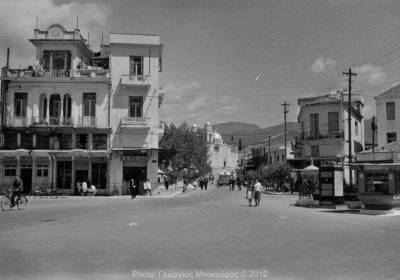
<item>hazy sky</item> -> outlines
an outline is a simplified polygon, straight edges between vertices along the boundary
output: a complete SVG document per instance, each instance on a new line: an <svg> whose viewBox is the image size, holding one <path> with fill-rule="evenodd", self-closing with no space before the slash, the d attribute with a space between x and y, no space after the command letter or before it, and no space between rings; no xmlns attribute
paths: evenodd
<svg viewBox="0 0 400 280"><path fill-rule="evenodd" d="M27 39L32 37L36 16L39 15L39 29L46 29L50 23L59 23L72 30L79 15L79 27L85 36L89 31L92 48L98 49L102 30L108 43L108 32L149 33L159 34L164 45L163 66L160 83L165 89L165 101L161 109L161 119L178 123L185 121L202 125L208 120L214 123L229 121L240 121L258 124L263 127L284 122L281 103L286 99L290 104L288 120L296 122L298 110L297 98L325 93L348 86L342 74L349 67L372 54L375 60L360 63L354 70L359 74L354 82L353 91L364 95L366 106L365 115L369 117L375 114L375 105L373 97L400 79L400 48L400 39L386 46L392 40L400 35L400 0L289 0L122 0L84 1L32 0L0 0L0 63L4 66L6 47L11 47L11 66L16 67L25 67L33 62L34 48ZM386 45L382 52L375 52ZM330 83L340 78L339 83Z"/></svg>

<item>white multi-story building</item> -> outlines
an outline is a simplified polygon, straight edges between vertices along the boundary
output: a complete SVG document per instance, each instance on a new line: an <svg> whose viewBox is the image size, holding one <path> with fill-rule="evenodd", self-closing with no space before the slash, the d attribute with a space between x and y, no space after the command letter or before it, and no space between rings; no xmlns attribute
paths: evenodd
<svg viewBox="0 0 400 280"><path fill-rule="evenodd" d="M340 94L327 94L329 95L298 99L298 103L300 110L298 117L298 121L300 126L300 131L294 151L295 157L292 161L292 165L298 168L303 168L310 163L310 158L313 158L315 164L319 166L321 163L347 161L349 154L349 145L348 116L349 112L348 107L348 95L343 93L343 101ZM364 101L360 95L352 95L351 118L351 153L353 157L356 153L364 149L364 124L363 113ZM345 176L346 182L349 182L348 166L346 168Z"/></svg>
<svg viewBox="0 0 400 280"><path fill-rule="evenodd" d="M399 140L400 130L400 122L397 120L400 120L400 84L399 84L385 91L381 94L379 96L375 97L376 101L377 121L377 135L378 149L387 145L385 144Z"/></svg>
<svg viewBox="0 0 400 280"><path fill-rule="evenodd" d="M158 76L162 47L159 36L145 35L110 34L110 45L100 45L100 52L95 52L90 48L78 29L67 31L62 25L54 24L44 30L34 29L34 36L30 41L36 48L36 64L20 70L7 66L2 69L0 152L0 181L3 186L9 185L18 174L24 182L24 191L29 192L32 186L53 186L66 193L74 193L77 181L89 181L96 186L100 193L119 193L124 179L133 177L139 181L149 177L153 183L157 181L157 160L158 134L163 132L159 126L158 111L159 103ZM124 168L135 165L136 169Z"/></svg>

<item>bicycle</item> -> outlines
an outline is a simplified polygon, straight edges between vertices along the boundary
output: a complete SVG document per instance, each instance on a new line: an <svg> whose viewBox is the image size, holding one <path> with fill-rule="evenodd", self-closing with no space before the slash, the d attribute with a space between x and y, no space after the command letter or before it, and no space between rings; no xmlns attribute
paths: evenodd
<svg viewBox="0 0 400 280"><path fill-rule="evenodd" d="M8 211L12 209L11 204L11 196L10 198L11 193L11 189L9 189L7 193L7 191L3 191L3 196L2 196L0 204L2 211ZM21 193L19 196L18 194L15 204L19 210L24 210L26 207L28 200L25 194Z"/></svg>

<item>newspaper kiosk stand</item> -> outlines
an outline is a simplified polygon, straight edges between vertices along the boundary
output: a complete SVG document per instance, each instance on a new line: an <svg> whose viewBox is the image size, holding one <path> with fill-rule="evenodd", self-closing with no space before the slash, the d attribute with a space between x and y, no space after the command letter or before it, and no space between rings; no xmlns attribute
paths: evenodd
<svg viewBox="0 0 400 280"><path fill-rule="evenodd" d="M342 204L344 203L343 188L343 170L342 166L335 164L325 164L320 166L319 171L319 180L320 184L319 193L319 199L320 205L331 205Z"/></svg>

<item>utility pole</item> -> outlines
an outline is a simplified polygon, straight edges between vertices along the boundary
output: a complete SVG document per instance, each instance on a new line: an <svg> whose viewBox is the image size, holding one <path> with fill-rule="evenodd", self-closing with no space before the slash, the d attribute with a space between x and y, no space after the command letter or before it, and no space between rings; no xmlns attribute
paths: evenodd
<svg viewBox="0 0 400 280"><path fill-rule="evenodd" d="M272 165L271 164L271 136L268 136L268 166Z"/></svg>
<svg viewBox="0 0 400 280"><path fill-rule="evenodd" d="M371 127L372 129L372 152L374 152L375 146L375 133L376 127L375 120L375 116L373 116L372 121Z"/></svg>
<svg viewBox="0 0 400 280"><path fill-rule="evenodd" d="M287 100L285 100L284 104L280 104L284 107L284 133L285 149L285 153L284 158L285 156L285 163L287 160L287 126L286 115L288 112L287 108L285 108L291 104L289 104L285 101Z"/></svg>
<svg viewBox="0 0 400 280"><path fill-rule="evenodd" d="M352 72L351 68L350 67L349 72L343 72L343 76L344 75L349 77L348 82L348 140L349 150L349 154L348 159L349 157L349 163L353 162L352 161L352 151L351 124L352 107L351 100L351 91L352 77L358 76L357 75L357 74ZM352 189L352 175L351 166L349 166L349 180L350 186Z"/></svg>

